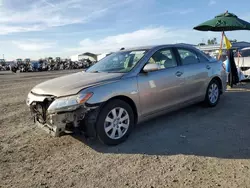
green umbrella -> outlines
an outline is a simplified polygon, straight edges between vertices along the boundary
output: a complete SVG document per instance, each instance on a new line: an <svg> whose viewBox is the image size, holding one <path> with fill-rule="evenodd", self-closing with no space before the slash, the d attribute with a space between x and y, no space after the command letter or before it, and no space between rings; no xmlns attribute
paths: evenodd
<svg viewBox="0 0 250 188"><path fill-rule="evenodd" d="M221 52L222 48L223 39L225 35L225 31L244 30L250 30L250 23L247 22L239 18L234 14L230 13L227 10L225 13L218 15L213 19L207 21L193 28L196 30L203 31L207 31L222 32L222 37L220 45L220 50ZM230 71L230 84L232 88L233 82L233 78L232 71ZM218 59L220 59L221 54L220 52ZM228 52L228 56L230 54L229 50Z"/></svg>
<svg viewBox="0 0 250 188"><path fill-rule="evenodd" d="M232 13L227 12L219 15L218 15L213 19L207 21L193 28L196 30L203 31L212 31L219 32L224 31L243 30L250 30L250 23L247 22L239 18L234 14Z"/></svg>

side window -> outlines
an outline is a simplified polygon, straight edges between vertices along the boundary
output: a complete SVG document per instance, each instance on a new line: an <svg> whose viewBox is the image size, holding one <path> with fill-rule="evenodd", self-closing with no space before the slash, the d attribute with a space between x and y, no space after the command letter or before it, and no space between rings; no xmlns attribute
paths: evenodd
<svg viewBox="0 0 250 188"><path fill-rule="evenodd" d="M181 59L182 65L186 65L199 63L199 60L196 54L193 52L189 50L185 49L178 49L178 53L179 53Z"/></svg>
<svg viewBox="0 0 250 188"><path fill-rule="evenodd" d="M163 69L175 67L177 66L177 62L175 58L174 54L173 54L171 49L164 49L160 50L153 54L153 56L149 59L148 63L153 64L157 64L159 67L159 69Z"/></svg>
<svg viewBox="0 0 250 188"><path fill-rule="evenodd" d="M200 51L198 52L197 53L200 63L201 62L205 63L203 62L208 63L206 62L210 61L208 60L213 58L208 54L204 53L206 52Z"/></svg>
<svg viewBox="0 0 250 188"><path fill-rule="evenodd" d="M198 55L199 61L205 63L203 62L208 62L208 58L207 60L203 55L199 54Z"/></svg>

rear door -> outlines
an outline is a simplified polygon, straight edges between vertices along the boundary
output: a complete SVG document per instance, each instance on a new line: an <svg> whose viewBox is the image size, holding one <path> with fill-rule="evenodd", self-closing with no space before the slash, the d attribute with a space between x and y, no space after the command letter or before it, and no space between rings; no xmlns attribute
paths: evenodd
<svg viewBox="0 0 250 188"><path fill-rule="evenodd" d="M179 48L176 48L178 56L178 58L184 71L185 87L184 85L185 90L185 94L184 101L187 101L194 100L199 97L203 97L206 92L207 86L207 81L209 78L210 72L212 67L209 65L209 61L204 57L194 51L194 50L187 48L181 47L183 48L177 47Z"/></svg>

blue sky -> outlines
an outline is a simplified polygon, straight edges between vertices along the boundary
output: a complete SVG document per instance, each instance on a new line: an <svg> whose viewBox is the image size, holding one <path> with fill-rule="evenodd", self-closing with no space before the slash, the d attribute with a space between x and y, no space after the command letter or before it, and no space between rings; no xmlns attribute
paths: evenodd
<svg viewBox="0 0 250 188"><path fill-rule="evenodd" d="M4 54L6 59L11 60L28 57L35 59L51 56L69 57L76 54L88 51L96 53L108 52L124 47L182 42L195 44L214 37L220 38L220 33L194 31L192 28L198 24L212 18L216 15L226 11L233 12L241 18L250 21L250 14L249 10L250 4L249 0L234 1L222 0L191 0L187 1L167 0L64 0L0 0L0 58ZM227 33L228 38L240 40L250 41L250 31L235 31Z"/></svg>

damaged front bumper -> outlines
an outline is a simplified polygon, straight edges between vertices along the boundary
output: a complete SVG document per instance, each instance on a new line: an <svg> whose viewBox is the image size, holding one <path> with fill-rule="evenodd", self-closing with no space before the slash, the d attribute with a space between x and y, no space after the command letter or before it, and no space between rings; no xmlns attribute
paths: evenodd
<svg viewBox="0 0 250 188"><path fill-rule="evenodd" d="M72 132L73 129L78 127L81 126L81 123L84 118L86 113L87 113L87 110L83 109L82 108L75 111L69 112L60 113L54 114L47 114L46 118L45 120L40 118L40 115L33 111L33 107L31 107L32 115L37 126L41 128L53 136L59 137L58 136L62 135L62 133L68 133Z"/></svg>
<svg viewBox="0 0 250 188"><path fill-rule="evenodd" d="M88 134L94 135L93 134L93 128L85 128L88 126L92 126L94 125L86 125L85 120L89 115L91 113L96 114L97 111L99 107L99 105L93 105L89 106L85 104L80 106L76 110L53 113L49 113L47 109L52 102L54 100L49 96L37 96L33 94L29 94L29 101L27 101L27 105L29 105L31 113L32 116L36 125L44 130L51 135L57 137L63 134L64 133L73 133L73 130L79 128L83 130L88 130L89 133L91 129L92 131L92 132Z"/></svg>

